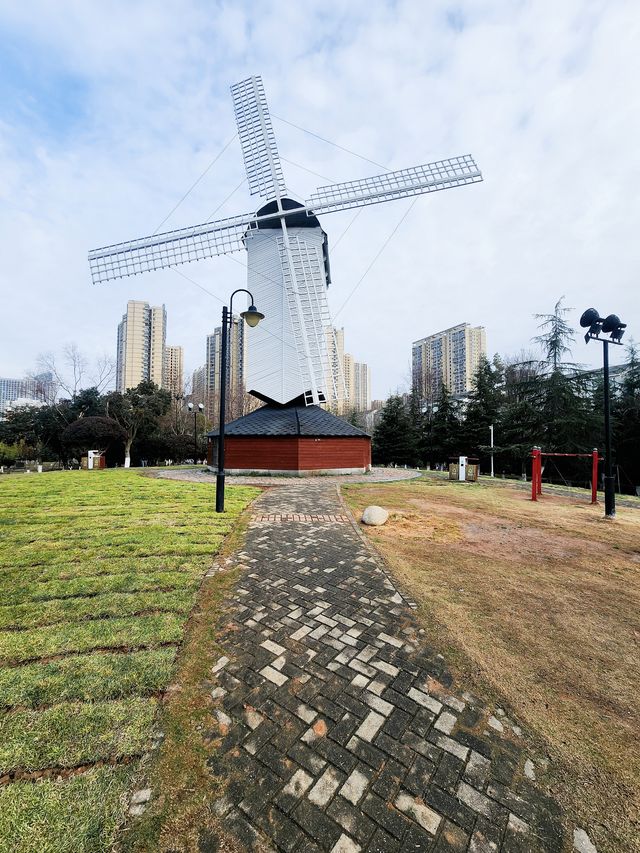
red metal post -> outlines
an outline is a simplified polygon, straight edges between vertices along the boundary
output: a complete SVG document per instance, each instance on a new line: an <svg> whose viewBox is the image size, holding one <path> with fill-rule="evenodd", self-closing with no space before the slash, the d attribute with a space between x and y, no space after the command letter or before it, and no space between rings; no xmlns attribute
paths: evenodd
<svg viewBox="0 0 640 853"><path fill-rule="evenodd" d="M537 485L538 495L542 495L542 454L540 450L538 452L538 461L537 459L538 467L538 472Z"/></svg>
<svg viewBox="0 0 640 853"><path fill-rule="evenodd" d="M537 501L538 489L537 483L538 473L538 461L540 457L540 448L534 447L531 454L532 460L531 472L532 492L531 501Z"/></svg>
<svg viewBox="0 0 640 853"><path fill-rule="evenodd" d="M594 448L592 455L592 497L591 504L597 504L597 494L598 472L598 461L599 461L597 448Z"/></svg>

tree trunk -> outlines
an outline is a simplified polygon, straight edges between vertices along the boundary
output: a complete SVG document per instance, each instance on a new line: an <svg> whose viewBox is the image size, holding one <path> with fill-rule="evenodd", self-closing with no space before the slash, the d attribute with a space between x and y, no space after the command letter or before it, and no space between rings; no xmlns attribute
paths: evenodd
<svg viewBox="0 0 640 853"><path fill-rule="evenodd" d="M130 468L130 452L133 439L127 439L125 443L125 453L124 468Z"/></svg>

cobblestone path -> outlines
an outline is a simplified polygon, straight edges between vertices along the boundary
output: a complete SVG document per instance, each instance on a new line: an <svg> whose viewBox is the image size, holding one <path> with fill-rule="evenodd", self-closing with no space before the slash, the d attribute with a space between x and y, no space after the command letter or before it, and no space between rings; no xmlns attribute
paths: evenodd
<svg viewBox="0 0 640 853"><path fill-rule="evenodd" d="M559 807L534 785L535 767L525 751L520 730L498 709L490 708L453 685L442 657L424 646L412 606L396 590L339 499L335 484L302 482L267 490L255 503L244 548L233 557L247 569L228 606L222 640L224 655L212 670L211 689L221 741L211 758L211 769L230 779L226 796L212 805L221 822L244 846L303 853L314 851L458 851L518 853L564 849Z"/></svg>

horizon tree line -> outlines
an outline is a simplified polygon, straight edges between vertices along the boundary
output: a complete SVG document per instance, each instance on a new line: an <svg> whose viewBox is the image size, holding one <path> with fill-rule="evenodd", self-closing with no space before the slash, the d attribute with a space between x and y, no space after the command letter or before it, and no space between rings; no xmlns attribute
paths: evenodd
<svg viewBox="0 0 640 853"><path fill-rule="evenodd" d="M535 315L540 321L540 334L533 340L542 347L542 359L523 352L518 357L505 359L496 354L491 361L482 356L474 377L472 391L464 402L454 398L443 383L425 383L431 394L425 397L415 385L409 395L394 395L387 400L373 435L373 464L391 464L415 467L443 467L460 455L478 458L482 473L489 473L491 459L490 426L494 434L494 468L497 476L522 477L528 475L531 447L540 446L544 451L560 453L587 453L604 447L603 396L603 376L583 371L574 363L562 360L569 355L574 333L565 318L567 310L560 299L551 314ZM632 342L626 347L627 363L622 380L612 386L613 455L621 491L635 493L640 481L640 362L636 346ZM591 469L585 459L552 459L547 462L546 476L558 482L588 485Z"/></svg>

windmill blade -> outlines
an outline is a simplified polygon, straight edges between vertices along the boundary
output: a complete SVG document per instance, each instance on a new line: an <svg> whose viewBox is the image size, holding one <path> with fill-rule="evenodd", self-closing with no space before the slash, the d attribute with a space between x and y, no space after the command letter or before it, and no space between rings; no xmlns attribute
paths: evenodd
<svg viewBox="0 0 640 853"><path fill-rule="evenodd" d="M96 284L123 277L130 276L243 250L246 232L258 228L255 215L249 214L207 223L108 246L91 251L88 257L93 283Z"/></svg>
<svg viewBox="0 0 640 853"><path fill-rule="evenodd" d="M344 210L450 188L482 181L482 175L470 154L445 160L395 171L363 179L320 187L304 204L315 214Z"/></svg>
<svg viewBox="0 0 640 853"><path fill-rule="evenodd" d="M262 79L258 76L253 76L231 86L235 114L242 151L251 194L261 196L268 201L286 195L286 189Z"/></svg>

